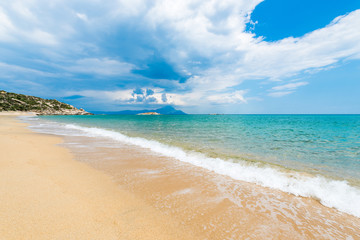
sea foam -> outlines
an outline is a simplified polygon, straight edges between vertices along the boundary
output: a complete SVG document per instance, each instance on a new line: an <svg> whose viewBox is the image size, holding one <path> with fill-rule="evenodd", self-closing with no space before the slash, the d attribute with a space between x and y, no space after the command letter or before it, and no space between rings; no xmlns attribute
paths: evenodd
<svg viewBox="0 0 360 240"><path fill-rule="evenodd" d="M220 174L228 176L234 179L258 184L262 186L280 190L298 196L309 197L317 199L325 206L335 208L341 211L355 216L360 218L360 191L358 188L351 186L345 181L333 180L320 176L313 177L298 173L292 173L284 172L268 166L256 166L256 164L251 164L247 162L234 162L217 158L208 157L201 153L187 152L178 147L171 146L152 140L136 137L130 137L115 131L98 128L86 127L70 124L66 124L64 128L81 131L81 135L85 135L91 137L105 137L117 141L149 149L154 152L164 156L171 157Z"/></svg>

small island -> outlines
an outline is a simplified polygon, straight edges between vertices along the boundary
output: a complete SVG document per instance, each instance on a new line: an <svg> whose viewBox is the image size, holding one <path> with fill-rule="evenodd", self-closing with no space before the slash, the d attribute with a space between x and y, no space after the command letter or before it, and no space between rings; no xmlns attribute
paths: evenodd
<svg viewBox="0 0 360 240"><path fill-rule="evenodd" d="M146 112L144 113L140 113L136 115L162 115L160 113L154 112Z"/></svg>

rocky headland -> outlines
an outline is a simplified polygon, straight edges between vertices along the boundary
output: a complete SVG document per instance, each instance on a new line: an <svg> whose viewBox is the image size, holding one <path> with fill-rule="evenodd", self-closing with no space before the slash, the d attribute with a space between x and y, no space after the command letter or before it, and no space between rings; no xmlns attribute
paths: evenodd
<svg viewBox="0 0 360 240"><path fill-rule="evenodd" d="M39 115L92 115L92 113L87 112L81 108L79 109L73 106L59 101L55 99L45 99L38 97L20 94L8 92L0 90L0 112L33 112Z"/></svg>

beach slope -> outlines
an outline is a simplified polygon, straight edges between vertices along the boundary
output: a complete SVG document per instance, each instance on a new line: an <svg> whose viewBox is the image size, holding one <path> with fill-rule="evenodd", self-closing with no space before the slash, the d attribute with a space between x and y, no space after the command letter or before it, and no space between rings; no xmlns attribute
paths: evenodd
<svg viewBox="0 0 360 240"><path fill-rule="evenodd" d="M195 238L186 235L185 231L172 219L163 215L130 193L118 188L107 175L80 162L75 161L68 150L56 145L62 142L61 138L33 133L26 128L26 124L19 123L14 116L0 116L0 239L155 239L185 239Z"/></svg>

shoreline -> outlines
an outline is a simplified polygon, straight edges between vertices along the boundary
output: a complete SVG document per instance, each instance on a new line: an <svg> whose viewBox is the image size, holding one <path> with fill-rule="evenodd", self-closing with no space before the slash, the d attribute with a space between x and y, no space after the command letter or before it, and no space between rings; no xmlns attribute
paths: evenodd
<svg viewBox="0 0 360 240"><path fill-rule="evenodd" d="M69 136L55 136L48 134L33 133L25 128L26 124L16 123L15 117L11 117L13 124L10 128L23 132L18 136L8 129L7 136L3 134L4 124L0 124L1 135L0 144L7 143L2 137L18 140L24 137L33 144L33 148L42 149L49 149L47 155L43 152L38 154L44 159L31 165L25 163L27 168L36 166L43 175L61 183L66 182L61 191L51 192L56 201L64 197L64 193L78 194L73 182L82 181L80 188L87 198L82 197L81 209L76 209L75 217L68 217L70 223L62 222L62 231L54 228L53 233L63 240L64 232L68 234L66 239L88 239L77 232L88 231L88 224L78 223L73 235L74 226L71 222L86 214L91 216L101 211L102 218L96 218L93 226L101 225L106 232L114 235L97 237L97 239L166 239L311 239L347 238L352 239L360 238L357 230L360 226L360 219L323 206L317 200L290 195L281 191L231 179L192 165L152 153L146 149L117 142L114 144L105 139ZM6 217L0 217L0 236L3 236L2 222L19 217L13 207ZM47 161L54 158L56 151L65 152L66 159L55 159L60 172ZM96 198L97 208L87 208L89 198ZM69 208L58 214L69 214L77 204L67 202ZM42 183L37 182L28 187L37 189L39 195L46 194L39 189ZM56 208L43 209L43 215L51 215ZM36 202L28 206L49 205L48 202ZM76 174L69 174L67 170L81 172L81 178ZM36 229L48 231L35 223ZM89 231L99 234L99 227ZM33 239L47 239L33 234ZM31 219L42 218L33 213ZM103 188L108 189L104 200ZM4 239L22 239L22 237L16 237ZM22 225L30 224L24 219ZM0 194L0 202L5 202L1 198L4 194ZM82 220L92 222L93 218ZM26 155L30 149L21 153ZM22 152L11 151L18 155ZM0 170L3 170L3 165L1 161ZM56 225L60 223L50 219ZM25 198L17 196L16 200ZM16 174L11 180L17 179ZM106 211L98 210L105 207ZM4 154L0 159L6 159ZM7 173L14 166L8 168ZM7 180L11 186L15 185Z"/></svg>
<svg viewBox="0 0 360 240"><path fill-rule="evenodd" d="M64 141L59 137L35 133L25 128L27 124L21 123L13 116L0 116L0 145L2 149L0 156L0 239L153 239L154 235L159 239L190 239L187 231L174 220L164 215L129 192L118 187L109 176L83 163L76 161L68 150L58 145Z"/></svg>
<svg viewBox="0 0 360 240"><path fill-rule="evenodd" d="M279 190L297 196L309 197L318 200L321 204L330 208L334 207L340 211L344 212L359 218L360 216L360 209L357 204L360 200L360 190L356 184L354 186L350 185L356 181L346 183L345 179L337 179L324 175L316 174L298 169L294 171L285 167L280 167L270 163L258 162L254 164L238 163L231 160L227 161L223 159L215 157L210 157L205 154L187 151L176 145L171 145L155 140L151 140L151 135L149 138L143 137L134 137L126 135L119 131L98 127L93 128L90 123L87 127L65 121L65 125L59 124L50 120L50 121L45 120L49 125L45 132L57 135L61 135L90 136L94 138L105 138L112 142L119 144L125 143L137 148L147 149L152 153L156 153L176 161L180 161L184 163L189 163L195 166L214 172L218 174L227 176L238 181L243 181L261 186ZM34 125L35 129L37 124L35 119ZM42 126L38 132L43 132Z"/></svg>
<svg viewBox="0 0 360 240"><path fill-rule="evenodd" d="M134 194L162 212L176 219L193 232L205 239L267 239L271 238L280 239L319 239L360 237L356 229L360 228L360 219L355 217L324 206L314 199L296 196L277 190L242 181L235 180L228 176L220 175L192 164L180 161L174 158L163 156L147 149L124 142L111 140L110 138L99 137L74 136L65 134L63 145L70 149L78 161L84 162L110 175L119 186Z"/></svg>
<svg viewBox="0 0 360 240"><path fill-rule="evenodd" d="M0 116L35 116L38 115L34 112L28 112L12 111L1 111L0 114Z"/></svg>

